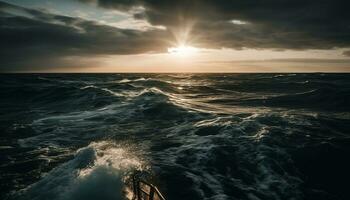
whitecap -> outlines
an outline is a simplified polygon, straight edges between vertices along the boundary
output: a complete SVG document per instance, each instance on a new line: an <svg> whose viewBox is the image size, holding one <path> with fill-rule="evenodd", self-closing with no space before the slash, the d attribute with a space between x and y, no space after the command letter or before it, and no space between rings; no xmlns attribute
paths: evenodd
<svg viewBox="0 0 350 200"><path fill-rule="evenodd" d="M135 170L146 170L144 162L132 153L130 145L127 145L127 147L106 141L94 142L84 148L78 150L75 156L75 158L57 167L51 171L38 182L33 184L17 193L20 199L32 199L39 200L43 199L60 200L85 200L94 199L121 200L130 198L129 189L125 184L129 174Z"/></svg>

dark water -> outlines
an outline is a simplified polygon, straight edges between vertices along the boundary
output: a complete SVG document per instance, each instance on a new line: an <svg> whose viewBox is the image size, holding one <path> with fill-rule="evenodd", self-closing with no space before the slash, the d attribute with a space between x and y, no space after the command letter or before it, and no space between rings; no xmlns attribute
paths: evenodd
<svg viewBox="0 0 350 200"><path fill-rule="evenodd" d="M0 189L0 199L122 199L125 194L124 183L131 172L137 169L152 173L156 183L167 199L236 199L265 200L334 199L349 200L350 194L350 74L200 74L196 75L186 74L49 74L7 75L0 76Z"/></svg>

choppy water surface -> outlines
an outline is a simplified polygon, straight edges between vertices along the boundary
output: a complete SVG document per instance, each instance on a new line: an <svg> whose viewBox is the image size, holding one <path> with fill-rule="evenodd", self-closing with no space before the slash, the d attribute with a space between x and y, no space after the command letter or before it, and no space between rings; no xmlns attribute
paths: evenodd
<svg viewBox="0 0 350 200"><path fill-rule="evenodd" d="M126 195L124 183L131 172L137 169L152 173L160 189L168 199L248 199L252 200L321 199L350 199L350 102L350 74L151 74L44 74L4 75L0 76L0 189L0 199L85 199L123 199Z"/></svg>

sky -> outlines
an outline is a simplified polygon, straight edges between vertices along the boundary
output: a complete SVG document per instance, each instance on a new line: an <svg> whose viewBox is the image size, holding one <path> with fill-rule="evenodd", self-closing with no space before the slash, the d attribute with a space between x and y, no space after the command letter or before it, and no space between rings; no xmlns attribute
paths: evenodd
<svg viewBox="0 0 350 200"><path fill-rule="evenodd" d="M149 0L0 0L0 72L136 72L148 73L197 72L201 73L214 72L350 72L350 2L345 0Z"/></svg>

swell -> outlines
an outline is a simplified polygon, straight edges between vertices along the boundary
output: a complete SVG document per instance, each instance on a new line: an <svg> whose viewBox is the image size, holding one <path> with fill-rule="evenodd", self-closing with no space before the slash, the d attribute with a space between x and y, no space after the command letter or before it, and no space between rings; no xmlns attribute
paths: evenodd
<svg viewBox="0 0 350 200"><path fill-rule="evenodd" d="M271 115L263 115L253 115L242 118L238 116L234 117L215 118L211 120L206 120L198 121L194 126L191 124L184 124L167 130L168 134L167 142L165 146L163 140L157 140L152 144L154 164L163 169L159 175L167 186L166 191L170 196L176 196L183 199L198 199L237 198L241 199L258 198L268 199L269 198L278 198L282 195L301 198L301 191L297 189L302 182L296 175L296 169L289 167L294 165L288 161L284 162L278 158L282 157L287 158L291 156L283 149L279 149L271 148L268 143L272 138L281 142L284 135L280 130L270 130L263 121ZM178 184L183 185L180 194L177 188ZM278 121L286 121L277 115ZM256 122L257 119L262 122Z"/></svg>
<svg viewBox="0 0 350 200"><path fill-rule="evenodd" d="M267 98L245 100L241 105L260 106L278 107L295 108L318 109L321 110L344 111L349 111L350 107L348 102L350 102L350 90L347 88L318 88L320 89L315 89L308 91L300 93L290 94L285 94L273 96L267 96Z"/></svg>
<svg viewBox="0 0 350 200"><path fill-rule="evenodd" d="M120 124L126 124L130 123L138 124L141 130L152 126L165 120L174 121L186 121L198 115L173 102L174 96L155 88L150 88L139 91L125 92L116 97L128 100L116 100L105 106L96 108L90 108L83 111L81 106L79 111L72 110L69 112L47 114L43 117L35 120L30 124L31 129L38 134L18 140L23 147L30 146L46 147L53 146L69 146L73 144L81 146L86 144L87 142L105 138L113 137L118 134L120 138L124 135L118 132L111 134L109 129L114 129L119 130ZM91 89L104 91L110 96L115 96L114 92L110 91L106 91L102 88L88 86L88 88L81 88L82 90ZM136 127L131 127L135 132ZM101 122L104 125L100 126Z"/></svg>
<svg viewBox="0 0 350 200"><path fill-rule="evenodd" d="M335 198L331 195L320 191L326 191L344 196L341 191L345 191L345 185L330 187L331 179L334 184L336 177L322 175L328 170L339 170L336 174L340 181L344 184L348 174L345 169L348 165L343 157L349 149L346 145L350 139L348 135L330 136L326 129L330 130L334 127L346 126L337 131L345 133L347 128L346 122L329 120L326 116L299 115L291 113L264 113L258 114L229 116L223 117L213 117L212 119L198 120L194 123L184 123L165 130L166 139L154 139L151 147L152 153L153 165L162 169L159 175L167 187L165 191L168 195L183 199L224 199L228 198L247 199L257 198L262 199L282 199L289 198L302 199L306 196L311 199L312 195ZM334 160L333 164L321 159L323 154L327 156L338 155L329 160ZM177 187L180 183L183 187L180 192ZM322 162L324 166L317 166ZM345 177L339 178L342 173ZM316 181L320 181L318 187ZM306 178L310 174L310 179ZM319 192L317 188L322 188Z"/></svg>
<svg viewBox="0 0 350 200"><path fill-rule="evenodd" d="M1 96L1 126L3 133L0 137L0 173L2 193L0 198L11 193L16 197L26 199L85 199L102 197L106 199L122 197L127 174L141 165L143 170L152 171L159 180L160 189L170 199L315 199L348 199L347 182L349 175L346 157L349 152L349 80L347 75L271 74L244 74L196 75L192 74L164 75L129 74L87 75L37 75L6 77L0 80ZM122 169L117 163L129 163L133 163Z"/></svg>

